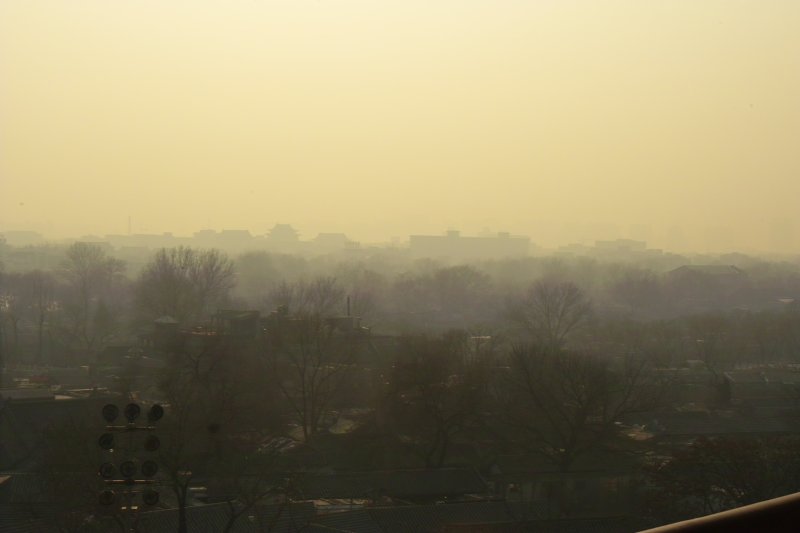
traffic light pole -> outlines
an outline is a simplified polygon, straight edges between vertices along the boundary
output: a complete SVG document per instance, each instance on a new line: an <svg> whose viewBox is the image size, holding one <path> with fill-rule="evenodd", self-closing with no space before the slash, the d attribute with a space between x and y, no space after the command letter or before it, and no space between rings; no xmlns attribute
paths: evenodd
<svg viewBox="0 0 800 533"><path fill-rule="evenodd" d="M144 449L149 452L156 452L160 446L160 439L152 432L158 428L153 424L163 417L164 409L158 404L152 405L147 413L147 425L137 425L136 421L142 412L139 404L131 403L122 410L127 423L123 425L113 425L119 415L119 408L113 404L103 406L102 415L106 422L106 433L102 434L98 440L99 447L112 455L117 448L117 435L128 434L127 445L123 455L125 460L120 463L106 462L101 465L98 471L99 476L103 478L107 488L99 493L98 500L102 506L113 506L117 501L117 493L111 488L119 485L125 501L123 517L127 517L132 532L136 530L139 506L134 504L135 495L141 493L144 504L154 506L159 502L159 493L150 486L159 484L154 478L158 471L158 463L150 459L144 461L137 467L138 460L134 456L133 444L136 433L146 432L147 436L144 440ZM137 479L137 473L142 475Z"/></svg>

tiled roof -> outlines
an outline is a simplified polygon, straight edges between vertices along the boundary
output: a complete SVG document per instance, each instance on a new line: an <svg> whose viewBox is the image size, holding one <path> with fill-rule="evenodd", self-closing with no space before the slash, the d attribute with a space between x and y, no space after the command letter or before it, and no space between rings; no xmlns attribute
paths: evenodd
<svg viewBox="0 0 800 533"><path fill-rule="evenodd" d="M629 422L643 424L646 430L658 437L693 436L736 435L753 434L782 434L794 431L794 423L790 418L783 416L746 416L736 413L721 414L699 411L695 412L653 413L648 415L642 414L630 418Z"/></svg>
<svg viewBox="0 0 800 533"><path fill-rule="evenodd" d="M72 420L79 424L97 422L98 426L102 423L101 412L102 406L109 401L109 397L96 397L55 400L0 401L0 432L3 436L0 446L0 468L13 469L24 468L23 462L30 463L33 451L41 444L41 433L46 428Z"/></svg>
<svg viewBox="0 0 800 533"><path fill-rule="evenodd" d="M274 533L288 533L301 531L314 517L314 506L309 501L282 506L260 506L252 509L238 518L232 530L236 533L254 533L265 530ZM230 515L228 504L207 505L188 507L186 512L188 531L195 533L215 533L223 531ZM177 509L140 513L137 530L141 533L173 533L177 530L179 518Z"/></svg>
<svg viewBox="0 0 800 533"><path fill-rule="evenodd" d="M585 476L589 474L615 474L621 471L628 471L635 467L636 461L634 457L623 451L601 450L593 450L578 456L575 461L570 471L570 476ZM552 459L539 454L509 454L507 455L500 455L496 458L491 472L492 476L517 474L538 475L553 473L562 474Z"/></svg>
<svg viewBox="0 0 800 533"><path fill-rule="evenodd" d="M373 498L381 496L400 498L413 498L440 497L465 494L479 494L487 491L486 483L473 468L444 468L428 470L401 470L358 472L341 472L329 475L310 475L301 477L296 482L303 499L340 498Z"/></svg>
<svg viewBox="0 0 800 533"><path fill-rule="evenodd" d="M335 512L316 517L310 525L312 532L314 527L320 528L320 531L340 531L364 533L382 533L383 531L372 517L368 510L363 509L351 511Z"/></svg>
<svg viewBox="0 0 800 533"><path fill-rule="evenodd" d="M710 275L744 275L743 271L737 267L732 265L685 265L670 271L670 274L674 274L688 272Z"/></svg>
<svg viewBox="0 0 800 533"><path fill-rule="evenodd" d="M243 513L235 523L231 533L254 533L265 531L276 533L328 533L337 532L360 533L404 533L408 532L431 533L489 533L509 531L527 531L539 533L605 533L640 530L648 525L634 519L623 517L610 517L550 520L542 518L546 515L538 508L529 504L494 501L482 502L369 508L316 515L313 503L303 502L280 506L260 506ZM223 530L230 515L227 504L211 504L186 508L188 531L195 533L216 533ZM54 530L43 520L34 520L22 506L0 504L0 530L4 533L48 533ZM139 513L136 530L142 533L173 533L178 527L178 509L170 509Z"/></svg>
<svg viewBox="0 0 800 533"><path fill-rule="evenodd" d="M47 526L46 521L32 517L28 509L20 505L12 505L0 503L0 530L4 533L47 533L52 530Z"/></svg>
<svg viewBox="0 0 800 533"><path fill-rule="evenodd" d="M369 509L369 513L384 533L424 532L440 532L444 526L460 524L506 524L511 525L521 523L510 506L504 502L475 502L471 503L463 503L419 506L389 507Z"/></svg>
<svg viewBox="0 0 800 533"><path fill-rule="evenodd" d="M650 528L655 524L639 518L627 517L613 517L611 518L576 519L539 520L522 523L472 524L458 525L460 524L445 525L439 533L501 533L522 531L533 533L626 533Z"/></svg>
<svg viewBox="0 0 800 533"><path fill-rule="evenodd" d="M22 502L28 502L40 500L41 495L44 491L44 478L40 475L32 473L25 473L9 472L7 473L0 473L0 504L16 504Z"/></svg>

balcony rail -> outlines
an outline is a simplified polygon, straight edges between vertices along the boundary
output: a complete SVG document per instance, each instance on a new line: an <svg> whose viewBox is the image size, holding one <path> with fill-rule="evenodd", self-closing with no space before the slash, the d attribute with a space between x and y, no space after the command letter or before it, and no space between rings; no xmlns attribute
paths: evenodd
<svg viewBox="0 0 800 533"><path fill-rule="evenodd" d="M750 533L759 531L772 533L795 532L800 531L800 492L785 496L706 516L649 529L640 533L689 533L722 532L731 533L746 532Z"/></svg>

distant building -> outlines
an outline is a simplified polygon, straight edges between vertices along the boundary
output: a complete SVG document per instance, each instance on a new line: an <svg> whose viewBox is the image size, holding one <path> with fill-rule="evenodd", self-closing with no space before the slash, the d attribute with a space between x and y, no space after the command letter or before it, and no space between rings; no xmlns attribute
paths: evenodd
<svg viewBox="0 0 800 533"><path fill-rule="evenodd" d="M747 369L732 370L724 373L726 400L735 406L764 407L781 407L787 409L796 408L800 395L800 371L795 367L776 367L764 366Z"/></svg>
<svg viewBox="0 0 800 533"><path fill-rule="evenodd" d="M689 274L694 275L698 274L716 277L737 278L744 276L744 271L733 265L684 265L673 270L669 274L672 276Z"/></svg>
<svg viewBox="0 0 800 533"><path fill-rule="evenodd" d="M437 236L421 235L410 235L410 250L412 255L416 257L444 258L460 260L479 259L487 259L528 256L530 247L530 238L521 236L513 236L506 232L499 233L495 236L465 237L460 235L459 231L449 231L444 235Z"/></svg>
<svg viewBox="0 0 800 533"><path fill-rule="evenodd" d="M261 333L262 328L260 312L253 310L219 310L212 318L212 330L219 334L235 336L240 338L253 339L257 339Z"/></svg>
<svg viewBox="0 0 800 533"><path fill-rule="evenodd" d="M299 234L290 224L275 224L268 234L268 239L273 242L286 243L296 242L299 241Z"/></svg>
<svg viewBox="0 0 800 533"><path fill-rule="evenodd" d="M177 238L170 232L166 232L161 234L133 234L129 235L113 234L109 234L105 236L105 240L109 242L116 248L132 248L149 249L166 248L191 244L190 239L181 239Z"/></svg>
<svg viewBox="0 0 800 533"><path fill-rule="evenodd" d="M556 255L563 256L583 256L590 255L592 251L590 247L582 244L576 243L571 243L571 244L560 246L556 251Z"/></svg>
<svg viewBox="0 0 800 533"><path fill-rule="evenodd" d="M4 231L2 235L6 243L7 244L13 246L25 246L36 245L44 243L44 239L42 235L35 231L19 230L13 230L11 231Z"/></svg>
<svg viewBox="0 0 800 533"><path fill-rule="evenodd" d="M743 270L731 265L684 265L666 273L666 278L668 289L675 302L679 302L684 312L705 312L715 309L738 307L741 303L741 292L748 287L748 276Z"/></svg>
<svg viewBox="0 0 800 533"><path fill-rule="evenodd" d="M78 242L98 248L103 250L108 253L113 252L113 247L109 241L102 240L98 237L94 236L85 236L75 242Z"/></svg>
<svg viewBox="0 0 800 533"><path fill-rule="evenodd" d="M233 230L225 229L219 232L209 229L199 231L194 234L195 243L200 246L207 247L212 247L230 251L240 251L252 246L254 238L248 230Z"/></svg>
<svg viewBox="0 0 800 533"><path fill-rule="evenodd" d="M93 388L75 391L66 391L62 394L55 394L46 388L28 389L0 389L0 435L4 436L0 442L0 471L11 469L22 471L31 468L43 459L41 443L46 431L59 427L79 427L83 424L96 418L101 409L111 398L107 391ZM0 521L0 529L7 531L1 525L5 522Z"/></svg>
<svg viewBox="0 0 800 533"><path fill-rule="evenodd" d="M234 230L224 229L219 233L219 238L223 241L236 242L240 242L245 243L249 241L253 238L251 234L248 230Z"/></svg>
<svg viewBox="0 0 800 533"><path fill-rule="evenodd" d="M212 229L205 229L197 231L193 235L193 237L198 240L213 240L216 235L216 231Z"/></svg>
<svg viewBox="0 0 800 533"><path fill-rule="evenodd" d="M617 239L615 240L600 240L595 242L595 248L601 250L605 250L618 252L639 251L643 251L647 249L646 241L640 241L629 239Z"/></svg>
<svg viewBox="0 0 800 533"><path fill-rule="evenodd" d="M668 278L672 281L713 283L716 287L739 288L747 278L746 272L733 265L683 265L667 273Z"/></svg>
<svg viewBox="0 0 800 533"><path fill-rule="evenodd" d="M336 252L357 249L360 247L359 243L351 240L344 233L321 233L313 240L313 247L320 252Z"/></svg>

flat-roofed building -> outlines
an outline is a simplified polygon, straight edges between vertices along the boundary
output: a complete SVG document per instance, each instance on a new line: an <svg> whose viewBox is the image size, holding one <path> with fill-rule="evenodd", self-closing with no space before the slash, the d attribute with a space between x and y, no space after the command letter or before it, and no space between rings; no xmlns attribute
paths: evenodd
<svg viewBox="0 0 800 533"><path fill-rule="evenodd" d="M492 236L461 236L459 231L449 231L442 235L410 235L410 252L415 257L443 258L459 260L482 259L490 259L528 256L530 247L530 238L523 236L513 236L506 232L502 232Z"/></svg>

